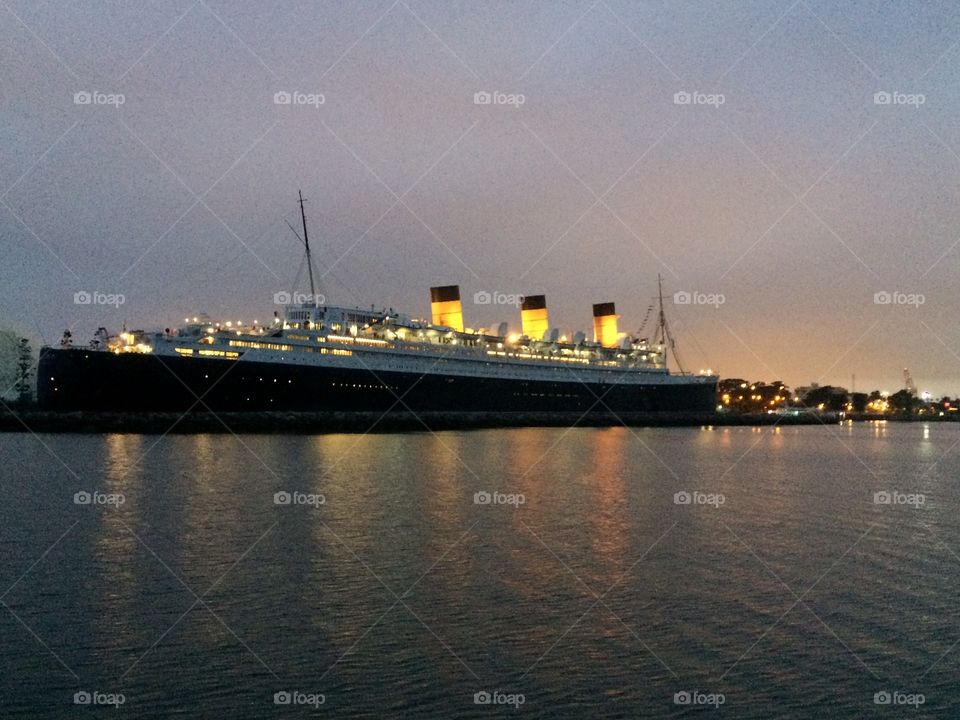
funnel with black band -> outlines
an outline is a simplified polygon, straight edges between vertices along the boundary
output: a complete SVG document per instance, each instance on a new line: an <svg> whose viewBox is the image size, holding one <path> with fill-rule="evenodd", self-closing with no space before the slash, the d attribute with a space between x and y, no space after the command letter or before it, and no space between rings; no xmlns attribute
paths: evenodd
<svg viewBox="0 0 960 720"><path fill-rule="evenodd" d="M459 332L463 332L464 328L459 286L455 285L448 286L430 287L431 299L432 323L435 325L449 327Z"/></svg>

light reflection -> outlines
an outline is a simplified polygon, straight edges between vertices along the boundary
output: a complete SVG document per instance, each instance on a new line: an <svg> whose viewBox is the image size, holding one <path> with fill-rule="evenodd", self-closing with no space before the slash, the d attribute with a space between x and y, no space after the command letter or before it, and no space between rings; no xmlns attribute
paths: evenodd
<svg viewBox="0 0 960 720"><path fill-rule="evenodd" d="M549 586L560 572L566 572L552 556L550 550L564 558L564 549L558 546L557 521L566 514L566 509L577 502L575 483L563 482L549 471L558 466L566 468L565 479L581 477L586 470L586 459L581 456L568 455L570 444L561 440L563 430L552 429L546 432L536 428L523 428L498 433L498 438L507 440L508 446L502 450L503 458L493 461L492 467L501 468L509 474L509 492L523 493L525 502L516 509L505 507L479 507L474 516L481 519L483 535L495 557L493 567L498 567L498 581L504 583L508 591L529 602L538 602L542 597L543 588ZM500 529L501 524L509 524L508 533ZM516 538L510 543L505 538Z"/></svg>
<svg viewBox="0 0 960 720"><path fill-rule="evenodd" d="M429 439L425 438L427 449L425 455L429 460L431 469L420 474L416 481L422 485L422 497L423 507L432 519L431 526L435 531L426 548L429 552L442 553L448 544L454 540L453 533L457 535L469 525L463 513L463 495L468 495L472 504L473 494L469 490L477 481L473 473L478 473L483 481L482 468L473 467L478 463L465 459L465 434L461 432L432 433ZM500 488L484 488L490 491Z"/></svg>
<svg viewBox="0 0 960 720"><path fill-rule="evenodd" d="M251 491L250 478L271 477L266 467L280 467L271 449L277 445L251 436L242 440L225 434L198 434L172 437L165 445L163 458L151 457L152 465L164 464L156 478L165 480L165 492L156 502L162 507L173 551L165 552L165 542L155 548L158 554L194 592L201 593L212 587L268 526L261 526L262 505L272 501L271 487L258 484L256 492ZM198 641L211 650L222 640L223 626L209 613L202 612L193 617ZM214 606L229 585L224 581L204 599ZM234 571L226 578L234 582L243 571ZM243 563L256 562L248 555Z"/></svg>
<svg viewBox="0 0 960 720"><path fill-rule="evenodd" d="M115 433L105 436L106 450L106 476L109 492L128 492L139 485L140 475L140 463L144 451L142 435Z"/></svg>
<svg viewBox="0 0 960 720"><path fill-rule="evenodd" d="M614 581L613 571L622 567L629 534L629 523L626 517L626 498L625 471L631 464L624 456L624 445L630 438L628 428L615 427L599 431L593 444L592 463L594 470L588 490L592 492L592 499L585 505L588 509L586 518L592 528L591 543L603 564L597 562L597 569L607 569L605 581Z"/></svg>
<svg viewBox="0 0 960 720"><path fill-rule="evenodd" d="M412 499L402 486L405 476L397 469L404 463L414 461L407 454L409 443L400 442L395 434L379 436L342 434L327 434L302 439L303 457L294 467L298 468L297 474L287 480L288 488L323 495L325 502L318 508L310 510L317 521L305 522L301 511L308 508L277 507L275 514L278 520L285 520L284 529L292 543L299 543L310 551L324 556L332 545L337 553L344 550L341 540L355 553L366 558L370 549L377 547L383 536L378 529L388 532L397 524L398 516L405 516ZM376 473L372 466L378 466L386 477L397 478L399 482L375 487L373 480ZM297 515L289 519L287 510L297 511ZM344 535L344 527L350 527L349 537Z"/></svg>
<svg viewBox="0 0 960 720"><path fill-rule="evenodd" d="M526 501L522 516L528 522L539 522L541 518L537 511L542 505L547 487L552 493L556 487L555 478L546 476L545 471L558 461L557 455L564 452L565 444L561 441L558 446L552 432L545 434L537 428L522 428L511 431L509 437L512 441L508 449L510 460L507 466L514 470L511 474L510 491L524 494Z"/></svg>
<svg viewBox="0 0 960 720"><path fill-rule="evenodd" d="M302 439L303 457L297 475L287 480L288 490L295 490L323 495L326 501L322 509L322 516L325 522L336 523L346 521L366 527L368 521L378 519L378 514L369 505L373 494L368 463L372 453L381 462L390 464L400 450L393 435L378 436L342 434L324 434Z"/></svg>
<svg viewBox="0 0 960 720"><path fill-rule="evenodd" d="M918 454L926 461L928 461L938 454L935 445L930 438L930 426L928 423L924 423L922 429L922 440L918 448Z"/></svg>
<svg viewBox="0 0 960 720"><path fill-rule="evenodd" d="M781 432L781 429L778 425L771 428L769 433L768 448L774 450L779 451L783 449L785 444L785 439ZM780 457L779 453L774 457Z"/></svg>
<svg viewBox="0 0 960 720"><path fill-rule="evenodd" d="M92 557L96 559L95 567L102 570L102 581L97 584L104 589L100 614L111 619L112 635L110 641L117 647L128 647L143 640L137 634L135 599L148 581L144 575L142 565L134 561L141 551L138 540L119 520L134 526L142 498L142 458L145 450L142 436L116 433L104 437L105 451L104 487L88 489L123 496L124 502L116 507L89 509L98 514L98 528Z"/></svg>
<svg viewBox="0 0 960 720"><path fill-rule="evenodd" d="M732 437L731 428L727 427L724 427L722 432L719 435L719 446L725 449L729 449L732 445ZM715 443L717 440L715 437L714 439Z"/></svg>

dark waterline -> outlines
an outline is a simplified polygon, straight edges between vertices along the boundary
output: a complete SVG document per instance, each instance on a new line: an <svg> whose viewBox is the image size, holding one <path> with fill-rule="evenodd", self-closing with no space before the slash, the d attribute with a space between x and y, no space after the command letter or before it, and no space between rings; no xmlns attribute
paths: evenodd
<svg viewBox="0 0 960 720"><path fill-rule="evenodd" d="M118 716L112 707L75 707L74 692L123 693L123 711L139 717L288 717L312 713L312 707L274 705L275 692L296 691L325 700L315 713L341 717L671 717L714 710L674 704L675 693L723 694L722 714L735 717L949 717L957 714L960 625L955 617L960 561L957 425L919 424L770 428L523 429L366 436L154 435L1 435L0 624L0 709L11 717ZM875 692L923 693L922 707L876 705ZM521 708L475 704L476 692L513 694ZM98 501L124 496L122 504L75 505L74 494L86 491ZM275 504L277 492L300 492L296 500L323 504ZM481 492L523 504L477 504ZM676 504L681 491L709 504ZM893 505L874 502L879 492L895 492Z"/></svg>

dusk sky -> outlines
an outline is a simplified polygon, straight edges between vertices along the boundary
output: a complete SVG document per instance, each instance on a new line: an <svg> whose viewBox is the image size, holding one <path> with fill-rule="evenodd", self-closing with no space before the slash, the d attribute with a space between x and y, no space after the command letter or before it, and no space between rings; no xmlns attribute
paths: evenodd
<svg viewBox="0 0 960 720"><path fill-rule="evenodd" d="M0 324L53 344L68 325L84 343L97 327L163 328L203 311L223 320L269 319L276 293L293 288L303 256L285 220L299 228L298 189L302 189L323 292L331 303L388 306L427 316L430 285L460 284L467 326L520 325L518 308L473 303L474 293L546 294L553 327L589 330L591 303L616 301L623 331L640 327L662 274L668 313L686 370L711 369L722 376L839 385L896 391L908 366L920 390L960 395L960 122L960 4L948 1L629 2L622 0L550 2L227 2L223 0L80 3L2 0L0 6ZM123 305L76 305L77 292L123 294ZM475 103L476 93L493 93L490 104ZM291 104L275 103L276 93L292 93Z"/></svg>

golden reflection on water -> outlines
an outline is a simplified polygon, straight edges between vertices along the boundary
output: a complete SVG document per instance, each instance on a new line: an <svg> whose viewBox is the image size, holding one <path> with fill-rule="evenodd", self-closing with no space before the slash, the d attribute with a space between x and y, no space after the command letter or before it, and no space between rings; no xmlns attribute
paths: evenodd
<svg viewBox="0 0 960 720"><path fill-rule="evenodd" d="M558 502L570 501L560 499L557 494L567 483L549 472L549 468L563 468L564 474L573 477L581 476L583 457L571 456L570 448L573 444L563 430L544 432L539 428L522 428L505 435L501 433L497 436L508 440L507 448L492 448L493 452L503 454L498 462L495 455L491 455L494 467L499 468L500 491L524 494L525 502L512 516L512 524L517 532L529 535L529 531L521 525L521 520L531 526L538 526L549 523L551 516L556 514Z"/></svg>
<svg viewBox="0 0 960 720"><path fill-rule="evenodd" d="M142 457L146 449L143 436L128 434L116 433L107 435L104 439L105 446L105 486L103 490L110 493L123 493L127 500L133 500L132 495L136 494L140 489L142 477Z"/></svg>
<svg viewBox="0 0 960 720"><path fill-rule="evenodd" d="M732 445L732 435L731 428L725 426L719 436L719 446L726 449L730 448ZM714 439L716 442L716 435Z"/></svg>
<svg viewBox="0 0 960 720"><path fill-rule="evenodd" d="M273 462L269 450L264 450L253 436L242 440L223 434L198 434L172 437L149 456L153 469L153 480L159 484L159 494L152 500L171 514L165 522L167 529L161 546L153 549L178 577L198 596L211 591L204 599L215 609L229 591L238 570L227 573L232 565L248 551L258 536L270 526L250 520L263 517L259 511L250 509L254 503L272 503L272 475L263 465ZM196 640L213 649L223 641L224 627L210 612L197 612L190 615L191 626L197 631ZM251 490L250 476L259 477L260 485ZM155 563L151 569L154 574L167 572ZM248 555L241 562L250 564L256 560ZM147 544L154 538L148 533L142 536ZM188 592L185 597L193 601Z"/></svg>
<svg viewBox="0 0 960 720"><path fill-rule="evenodd" d="M621 427L602 429L595 438L591 461L593 470L591 481L586 487L591 499L584 505L588 510L586 518L592 530L591 543L594 550L604 562L604 567L609 571L620 566L627 547L629 523L626 517L626 488L625 475L630 463L624 456L625 444L632 439L628 429Z"/></svg>
<svg viewBox="0 0 960 720"><path fill-rule="evenodd" d="M501 433L496 437L507 440L506 448L490 448L491 467L499 468L494 479L500 486L490 489L523 494L525 503L509 515L515 533L530 536L530 531L524 524L533 528L549 526L557 515L562 514L564 505L577 502L569 493L573 485L568 478L582 478L586 461L584 457L570 452L574 442L563 429L546 432L539 428L521 428L506 434ZM564 477L557 477L549 468L562 468Z"/></svg>
<svg viewBox="0 0 960 720"><path fill-rule="evenodd" d="M440 472L424 472L421 477L410 480L422 486L422 500L426 510L432 520L431 526L437 531L429 543L435 550L455 540L451 533L461 534L468 524L462 509L467 506L462 500L468 495L472 504L473 488L478 483L477 476L483 483L484 475L482 467L473 467L478 464L464 457L466 450L464 433L456 432L432 434L426 442L426 454L430 465L438 468ZM489 491L497 488L483 488ZM475 457L475 453L470 453L471 458Z"/></svg>
<svg viewBox="0 0 960 720"><path fill-rule="evenodd" d="M307 620L332 646L333 657L348 651L384 609L384 599L394 602L390 592L402 596L418 581L405 601L421 616L432 608L437 615L450 611L448 606L464 607L470 600L463 597L463 582L456 577L471 565L455 559L463 557L470 539L457 542L474 521L473 495L479 484L471 470L484 477L476 456L498 451L499 445L484 440L484 433L441 432L417 434L387 434L374 436L324 435L309 439L311 491L325 494L327 502L316 511L316 523L291 522L284 531L308 533L302 540L292 537L315 562L300 580ZM458 647L469 645L467 640L458 641L454 632L447 631L443 637ZM327 611L320 616L309 607L320 604ZM342 592L342 588L355 588L362 598ZM381 581L390 589L385 597ZM332 626L326 617L339 618Z"/></svg>
<svg viewBox="0 0 960 720"><path fill-rule="evenodd" d="M346 651L363 630L353 626L355 606L364 604L368 598L345 598L336 588L366 588L370 573L357 558L381 575L384 564L378 556L389 542L391 529L404 509L396 506L396 485L403 481L397 474L397 466L408 462L408 445L392 435L325 434L304 438L297 444L304 448L304 456L299 466L298 491L323 494L325 502L316 508L286 506L275 508L274 515L282 526L283 542L303 555L304 562L287 564L284 584L302 588L289 611L300 617L310 632L335 646L333 651L337 657ZM326 613L317 613L318 606L325 607ZM339 618L334 626L327 617Z"/></svg>
<svg viewBox="0 0 960 720"><path fill-rule="evenodd" d="M777 450L778 451L783 449L784 445L784 439L780 426L775 426L770 429L768 435L769 441L768 439L767 449Z"/></svg>
<svg viewBox="0 0 960 720"><path fill-rule="evenodd" d="M308 447L297 477L288 479L286 490L323 494L325 502L321 509L323 521L337 522L364 523L377 516L367 505L372 495L371 488L372 478L367 469L367 463L373 450L370 445L373 440L377 441L376 455L386 460L395 457L397 450L392 436L376 437L343 434L315 435L308 440ZM317 541L325 542L330 539L328 534L324 539L322 529Z"/></svg>
<svg viewBox="0 0 960 720"><path fill-rule="evenodd" d="M142 497L142 458L146 448L143 436L117 433L104 437L104 487L99 491L123 496L124 502L115 508L95 509L99 525L91 555L99 560L97 567L103 570L100 586L104 589L101 601L104 614L108 616L113 632L110 640L118 647L128 647L138 641L134 602L141 589L147 585L147 580L135 559L141 551L139 541L119 520L132 526L131 516L136 516Z"/></svg>
<svg viewBox="0 0 960 720"><path fill-rule="evenodd" d="M592 597L577 578L596 592L602 592L612 585L630 562L631 539L626 478L632 465L626 451L635 440L628 429L622 428L578 429L576 438L564 434L564 430L548 433L539 430L526 430L503 435L508 444L505 453L511 474L520 479L509 491L525 493L527 502L518 509L503 507L482 507L494 528L483 530L487 542L495 546L499 565L505 568L496 581L504 584L524 602L539 603L560 597ZM504 541L502 533L495 529L505 521L510 524L509 536L524 540L520 547ZM542 642L549 639L550 631L544 627ZM581 435L589 433L589 443Z"/></svg>
<svg viewBox="0 0 960 720"><path fill-rule="evenodd" d="M917 448L917 454L927 462L933 459L940 454L935 443L930 440L931 430L929 423L924 423L922 427L922 439Z"/></svg>

